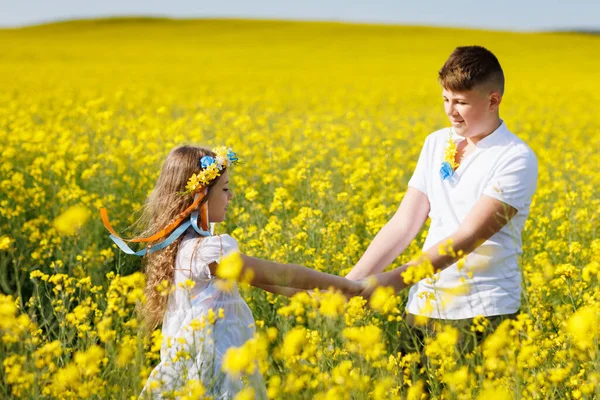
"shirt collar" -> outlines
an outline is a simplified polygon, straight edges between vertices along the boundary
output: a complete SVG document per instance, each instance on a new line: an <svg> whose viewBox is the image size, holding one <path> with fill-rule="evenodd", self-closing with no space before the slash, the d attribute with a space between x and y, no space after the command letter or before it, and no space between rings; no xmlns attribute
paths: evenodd
<svg viewBox="0 0 600 400"><path fill-rule="evenodd" d="M501 125L495 130L477 143L476 146L478 148L487 148L491 147L496 144L500 141L507 131L507 128L504 121L501 119ZM452 139L456 141L460 141L465 139L464 137L459 135L455 132L454 128L451 128Z"/></svg>

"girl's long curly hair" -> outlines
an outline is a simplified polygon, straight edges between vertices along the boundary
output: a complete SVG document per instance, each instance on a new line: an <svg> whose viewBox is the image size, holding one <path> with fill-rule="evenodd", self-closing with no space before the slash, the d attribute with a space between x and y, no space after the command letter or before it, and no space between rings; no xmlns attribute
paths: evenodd
<svg viewBox="0 0 600 400"><path fill-rule="evenodd" d="M212 151L202 147L187 145L175 148L168 154L154 188L144 205L140 222L145 228L141 235L149 236L162 229L180 213L190 206L193 201L193 195L184 196L178 193L183 192L191 175L200 171L200 159L204 156L216 157ZM146 286L145 290L146 302L143 312L143 317L147 327L152 331L161 323L167 304L168 296L162 295L156 287L166 280L170 285L174 284L174 271L177 254L182 236L166 248L146 255L143 260L143 266L146 277ZM209 192L211 187L218 180L214 179L209 186ZM203 201L207 201L208 195Z"/></svg>

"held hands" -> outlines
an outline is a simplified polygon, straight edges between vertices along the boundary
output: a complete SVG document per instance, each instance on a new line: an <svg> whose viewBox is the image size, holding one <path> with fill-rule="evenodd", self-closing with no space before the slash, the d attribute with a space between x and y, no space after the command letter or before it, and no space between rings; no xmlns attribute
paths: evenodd
<svg viewBox="0 0 600 400"><path fill-rule="evenodd" d="M385 287L390 286L394 288L395 292L398 292L407 287L401 274L407 267L406 265L394 270L370 276L359 281L363 286L363 290L358 295L368 300L369 300L376 288L381 286Z"/></svg>
<svg viewBox="0 0 600 400"><path fill-rule="evenodd" d="M354 281L346 278L342 278L345 282L344 288L341 288L342 293L349 299L353 297L358 296L362 293L362 291L366 289L367 285L366 281Z"/></svg>
<svg viewBox="0 0 600 400"><path fill-rule="evenodd" d="M360 292L359 296L363 297L364 299L369 300L371 296L377 287L381 286L377 278L377 274L372 276L364 279L359 282L365 282L364 289Z"/></svg>

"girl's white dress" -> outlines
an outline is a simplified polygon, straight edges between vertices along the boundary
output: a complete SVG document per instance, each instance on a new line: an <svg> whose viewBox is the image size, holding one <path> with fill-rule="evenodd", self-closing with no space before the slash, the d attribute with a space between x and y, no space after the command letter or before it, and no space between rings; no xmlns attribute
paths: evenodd
<svg viewBox="0 0 600 400"><path fill-rule="evenodd" d="M206 395L216 399L231 399L241 390L249 385L253 387L257 398L267 398L263 379L258 369L253 375L242 378L233 378L221 370L223 356L229 347L240 347L255 334L254 319L250 309L240 295L236 286L231 291L222 291L215 284L218 278L211 275L208 264L218 262L222 256L239 249L237 243L229 234L200 238L197 234L188 232L182 240L176 259L176 267L174 277L176 290L169 295L167 310L164 316L162 328L163 340L161 350L161 360L151 373L140 397L146 399L161 399L163 392L182 390L188 380L200 380L207 390ZM211 309L217 314L220 308L224 309L224 318L219 318L213 326L208 321L208 314ZM189 279L195 282L195 286L189 290L178 285ZM203 318L206 323L201 327Z"/></svg>

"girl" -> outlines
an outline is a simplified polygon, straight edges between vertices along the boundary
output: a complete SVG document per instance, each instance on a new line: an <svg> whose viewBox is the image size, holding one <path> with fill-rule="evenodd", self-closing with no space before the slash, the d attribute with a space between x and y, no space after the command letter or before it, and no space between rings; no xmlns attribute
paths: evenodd
<svg viewBox="0 0 600 400"><path fill-rule="evenodd" d="M145 315L149 328L154 329L162 319L163 343L161 349L161 362L152 372L141 394L142 398L161 398L163 394L175 395L189 381L199 380L214 399L230 399L248 384L255 388L256 398L266 398L265 386L259 371L244 380L224 374L221 370L222 358L228 348L241 346L254 335L254 320L251 312L236 288L225 290L214 276L222 257L238 250L237 242L229 235L211 235L209 223L223 222L233 194L229 188L228 168L238 160L233 152L224 147L212 151L196 146L180 146L171 151L166 160L154 189L146 203L142 221L147 221L146 238L137 238L130 241L154 243L141 251L133 252L110 226L105 209L101 210L102 219L116 244L126 253L143 256L147 278ZM241 255L242 269L240 276L251 276L250 284L275 293L290 295L300 290L335 287L350 295L358 294L364 288L362 283L315 271L299 265L277 263ZM174 288L167 298L160 293L165 291L165 280Z"/></svg>

